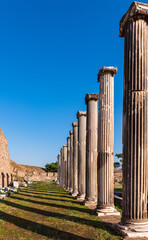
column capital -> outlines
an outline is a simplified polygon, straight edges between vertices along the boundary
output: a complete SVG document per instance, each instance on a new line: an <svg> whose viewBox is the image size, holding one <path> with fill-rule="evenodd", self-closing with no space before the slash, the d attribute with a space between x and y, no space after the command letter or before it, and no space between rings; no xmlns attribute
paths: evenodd
<svg viewBox="0 0 148 240"><path fill-rule="evenodd" d="M119 35L120 37L124 37L124 29L126 24L129 19L143 19L143 18L147 20L148 22L148 4L146 4L139 2L133 2L127 12L125 13L120 22Z"/></svg>
<svg viewBox="0 0 148 240"><path fill-rule="evenodd" d="M69 137L68 135L67 140L71 138Z"/></svg>
<svg viewBox="0 0 148 240"><path fill-rule="evenodd" d="M74 134L73 133L72 129L70 132L69 130L70 135Z"/></svg>
<svg viewBox="0 0 148 240"><path fill-rule="evenodd" d="M77 122L73 122L72 125L74 127L78 127L78 123Z"/></svg>
<svg viewBox="0 0 148 240"><path fill-rule="evenodd" d="M99 94L91 93L87 93L85 99L85 104L87 104L89 100L91 100L98 101L99 99Z"/></svg>
<svg viewBox="0 0 148 240"><path fill-rule="evenodd" d="M66 143L64 146L63 144L63 148L68 146L66 145Z"/></svg>
<svg viewBox="0 0 148 240"><path fill-rule="evenodd" d="M76 115L77 116L77 120L80 116L86 116L86 111L78 111Z"/></svg>
<svg viewBox="0 0 148 240"><path fill-rule="evenodd" d="M98 76L97 74L98 78L98 83L100 80L100 78L101 76L109 73L113 76L115 76L117 73L117 67L110 66L108 67L105 66L103 67L99 70Z"/></svg>

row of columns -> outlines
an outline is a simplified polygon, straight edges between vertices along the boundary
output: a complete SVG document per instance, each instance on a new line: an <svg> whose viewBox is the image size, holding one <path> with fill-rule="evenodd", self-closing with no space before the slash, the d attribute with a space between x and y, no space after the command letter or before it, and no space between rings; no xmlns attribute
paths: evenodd
<svg viewBox="0 0 148 240"><path fill-rule="evenodd" d="M125 232L136 232L138 236L148 236L147 203L147 199L148 141L148 34L148 4L134 2L121 20L120 25L120 36L125 38L124 51L124 81L123 104L123 200L122 204L123 208L121 222L117 227ZM62 151L58 156L59 170L58 180L60 185L72 193L79 200L84 201L85 205L96 208L98 215L118 215L119 213L115 210L114 203L114 193L113 184L114 180L113 163L114 124L114 77L117 72L117 68L113 67L104 67L100 69L98 76L99 88L99 95L90 93L86 94L85 101L87 107L87 111L78 111L77 115L78 123L72 123L73 131L70 131L70 137L67 138L67 163L64 169ZM67 185L62 181L67 171L66 179ZM97 110L97 102L99 99L99 116Z"/></svg>
<svg viewBox="0 0 148 240"><path fill-rule="evenodd" d="M113 115L114 107L114 76L117 72L117 68L111 67L104 67L100 69L98 76L98 80L100 83L100 94L91 93L87 93L85 99L86 111L78 111L76 115L79 122L72 122L73 129L69 133L70 135L67 139L67 145L63 145L61 152L58 156L59 162L59 176L58 180L60 185L66 189L75 197L80 201L84 201L85 205L91 208L97 208L98 215L106 214L107 211L119 215L119 213L115 210L114 206L113 183L113 151L114 113ZM98 99L99 101L99 119L98 116Z"/></svg>

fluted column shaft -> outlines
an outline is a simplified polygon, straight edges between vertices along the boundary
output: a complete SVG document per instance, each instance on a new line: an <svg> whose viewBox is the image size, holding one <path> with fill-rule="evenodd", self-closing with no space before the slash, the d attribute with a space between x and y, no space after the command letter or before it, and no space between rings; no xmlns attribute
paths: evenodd
<svg viewBox="0 0 148 240"><path fill-rule="evenodd" d="M58 178L57 179L59 184L60 182L60 174L61 162L60 155L59 153L57 158L58 164Z"/></svg>
<svg viewBox="0 0 148 240"><path fill-rule="evenodd" d="M72 195L76 197L78 194L78 123L72 123L73 129L73 191Z"/></svg>
<svg viewBox="0 0 148 240"><path fill-rule="evenodd" d="M74 191L73 190L73 131L70 131L70 192Z"/></svg>
<svg viewBox="0 0 148 240"><path fill-rule="evenodd" d="M60 184L63 188L63 147L62 147L60 152L61 160L61 165L60 178Z"/></svg>
<svg viewBox="0 0 148 240"><path fill-rule="evenodd" d="M114 76L117 72L117 68L113 67L104 67L99 70L98 79L100 83L99 90L99 107L98 130L98 207L97 205L98 210L98 214L111 214L115 212L114 205L114 187L113 185L114 181L113 158L114 131Z"/></svg>
<svg viewBox="0 0 148 240"><path fill-rule="evenodd" d="M66 189L67 187L67 145L63 145L63 185Z"/></svg>
<svg viewBox="0 0 148 240"><path fill-rule="evenodd" d="M71 175L70 166L70 137L67 137L67 190L70 190L70 173Z"/></svg>
<svg viewBox="0 0 148 240"><path fill-rule="evenodd" d="M86 204L97 204L97 102L99 98L99 95L97 94L87 94L85 100L85 101L87 105L87 123L86 142Z"/></svg>
<svg viewBox="0 0 148 240"><path fill-rule="evenodd" d="M148 149L147 145L148 131L148 107L147 103L148 97L148 76L147 71L148 67L147 54L147 17L137 14L136 10L133 17L129 17L124 27L124 31L120 32L120 36L124 36L125 45L124 46L124 76L123 111L123 204L122 223L125 224L141 222L147 221L147 169ZM134 3L134 10L139 3ZM147 6L147 14L148 14L148 4ZM142 13L141 8L139 13ZM146 13L144 9L144 15Z"/></svg>
<svg viewBox="0 0 148 240"><path fill-rule="evenodd" d="M77 112L78 126L78 190L79 194L78 199L83 201L85 199L86 193L86 111L79 111Z"/></svg>

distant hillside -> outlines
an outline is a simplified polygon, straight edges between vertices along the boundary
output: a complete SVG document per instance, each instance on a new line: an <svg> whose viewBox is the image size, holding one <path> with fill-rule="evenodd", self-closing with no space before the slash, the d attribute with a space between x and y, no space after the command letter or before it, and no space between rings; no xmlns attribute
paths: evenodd
<svg viewBox="0 0 148 240"><path fill-rule="evenodd" d="M40 167L32 166L31 166L19 164L11 160L10 160L12 171L13 176L20 182L23 182L24 180L29 181L29 180L32 181L49 180L53 180L57 178L57 173L48 173L44 171L46 170Z"/></svg>

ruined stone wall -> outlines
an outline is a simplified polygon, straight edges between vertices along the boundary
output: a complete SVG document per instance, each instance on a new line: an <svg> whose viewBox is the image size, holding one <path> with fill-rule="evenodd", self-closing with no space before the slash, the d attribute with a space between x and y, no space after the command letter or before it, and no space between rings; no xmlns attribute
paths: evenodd
<svg viewBox="0 0 148 240"><path fill-rule="evenodd" d="M12 180L12 175L11 177L12 171L10 161L8 146L7 139L4 135L2 130L0 128L0 188L3 187L7 187Z"/></svg>

